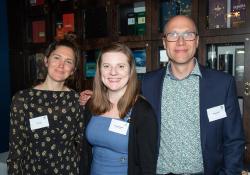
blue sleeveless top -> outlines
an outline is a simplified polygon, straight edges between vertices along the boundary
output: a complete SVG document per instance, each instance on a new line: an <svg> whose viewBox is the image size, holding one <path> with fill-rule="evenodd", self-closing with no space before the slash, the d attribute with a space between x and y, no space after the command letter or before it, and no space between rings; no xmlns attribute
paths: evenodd
<svg viewBox="0 0 250 175"><path fill-rule="evenodd" d="M89 142L93 147L92 152L93 150L93 158L91 166L91 175L127 175L128 163L128 142L129 128L127 131L126 135L121 134L113 132L114 131L109 131L109 128L112 118L101 116L93 116L90 121L87 127L86 132L86 137ZM120 119L115 119L118 120L124 120Z"/></svg>

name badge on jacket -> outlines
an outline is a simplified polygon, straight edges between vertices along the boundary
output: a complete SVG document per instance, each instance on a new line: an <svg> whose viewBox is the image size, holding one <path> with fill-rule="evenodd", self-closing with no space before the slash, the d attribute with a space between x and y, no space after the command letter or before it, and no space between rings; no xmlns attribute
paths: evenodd
<svg viewBox="0 0 250 175"><path fill-rule="evenodd" d="M224 104L222 105L217 106L207 109L207 114L209 119L209 123L210 122L220 119L227 117Z"/></svg>
<svg viewBox="0 0 250 175"><path fill-rule="evenodd" d="M129 127L129 123L127 122L115 119L112 119L109 127L109 131L110 131L124 135L128 134L127 133L128 127Z"/></svg>
<svg viewBox="0 0 250 175"><path fill-rule="evenodd" d="M49 127L49 123L48 120L47 115L43 115L45 116L36 117L36 118L29 119L30 125L31 130L34 130L46 127Z"/></svg>

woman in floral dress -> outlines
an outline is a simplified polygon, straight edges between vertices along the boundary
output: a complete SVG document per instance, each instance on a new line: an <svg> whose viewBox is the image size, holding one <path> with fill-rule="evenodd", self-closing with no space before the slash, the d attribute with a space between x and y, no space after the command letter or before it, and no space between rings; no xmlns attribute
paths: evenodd
<svg viewBox="0 0 250 175"><path fill-rule="evenodd" d="M65 175L75 175L79 174L79 157L81 149L83 134L83 112L78 102L79 96L76 92L65 85L65 81L75 72L80 57L80 53L74 38L67 37L64 39L52 42L45 53L44 62L47 69L47 75L44 82L32 88L19 91L14 95L11 107L10 118L10 131L9 154L7 162L8 166L8 173L14 175L18 174L29 175L52 175L56 174Z"/></svg>

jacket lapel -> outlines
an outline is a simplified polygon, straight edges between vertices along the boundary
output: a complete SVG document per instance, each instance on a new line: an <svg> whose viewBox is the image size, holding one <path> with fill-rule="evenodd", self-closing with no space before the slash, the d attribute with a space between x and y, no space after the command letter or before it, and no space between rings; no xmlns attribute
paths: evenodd
<svg viewBox="0 0 250 175"><path fill-rule="evenodd" d="M200 126L201 144L203 156L204 157L205 153L204 155L206 141L207 131L208 120L206 116L207 110L206 112L207 101L205 100L209 99L205 96L209 95L208 91L210 90L208 89L207 88L207 76L206 71L204 67L200 66L200 69L202 76L200 79L199 83L200 93Z"/></svg>

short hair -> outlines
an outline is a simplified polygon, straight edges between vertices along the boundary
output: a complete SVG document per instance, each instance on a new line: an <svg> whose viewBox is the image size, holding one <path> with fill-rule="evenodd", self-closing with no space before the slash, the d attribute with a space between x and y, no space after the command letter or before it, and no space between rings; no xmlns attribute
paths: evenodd
<svg viewBox="0 0 250 175"><path fill-rule="evenodd" d="M112 109L112 103L109 101L107 92L107 88L103 83L101 79L101 70L102 58L103 54L110 52L119 52L125 54L127 57L130 68L130 77L127 84L127 88L124 94L120 99L118 102L117 106L119 111L119 116L120 118L124 118L126 114L134 104L136 99L139 94L139 85L137 77L136 68L136 67L132 51L125 45L121 43L115 42L103 48L102 49L97 60L96 73L93 84L93 95L90 100L89 105L90 111L91 109L92 114L96 115L100 115Z"/></svg>
<svg viewBox="0 0 250 175"><path fill-rule="evenodd" d="M163 34L165 32L168 27L168 24L173 20L176 18L181 17L183 17L191 21L192 22L195 29L195 31L198 35L198 29L193 18L189 16L183 15L175 15L177 16L172 16L166 23L164 26L163 30Z"/></svg>
<svg viewBox="0 0 250 175"><path fill-rule="evenodd" d="M68 34L65 34L63 39L60 39L52 41L49 45L45 51L45 57L48 59L52 52L58 48L60 46L64 46L72 49L75 57L75 69L74 74L67 78L65 82L65 85L69 87L73 88L76 90L80 90L81 83L80 81L79 68L81 56L81 54L79 46L77 42L77 38L75 34L70 33L66 33Z"/></svg>
<svg viewBox="0 0 250 175"><path fill-rule="evenodd" d="M68 47L72 49L75 57L75 67L78 67L79 65L81 55L80 52L79 45L78 45L76 40L76 36L72 34L66 34L63 39L55 40L51 42L45 51L45 55L48 59L49 57L53 51L57 49L57 47L62 46Z"/></svg>

